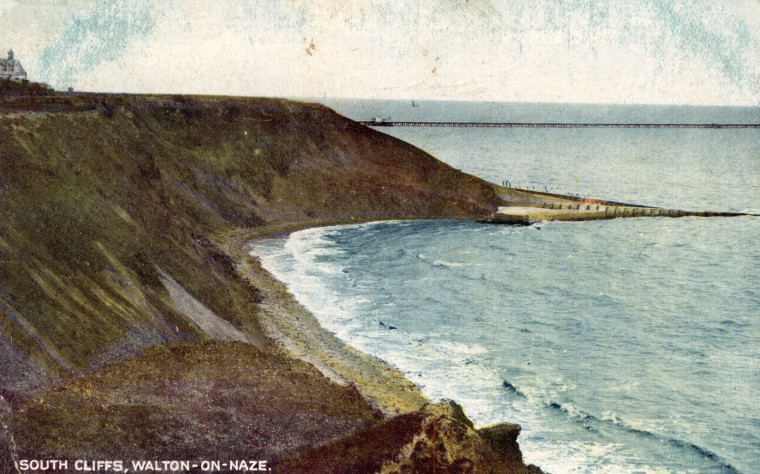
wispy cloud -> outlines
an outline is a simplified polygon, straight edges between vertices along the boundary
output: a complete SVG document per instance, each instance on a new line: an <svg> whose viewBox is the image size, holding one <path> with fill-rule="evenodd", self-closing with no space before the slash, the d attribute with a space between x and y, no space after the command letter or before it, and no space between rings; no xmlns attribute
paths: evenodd
<svg viewBox="0 0 760 474"><path fill-rule="evenodd" d="M668 0L632 0L624 2L593 2L589 0L406 0L392 1L363 0L311 2L306 0L214 1L207 0L110 2L97 0L95 6L68 23L47 46L38 63L43 79L58 87L129 92L147 91L292 96L329 96L597 102L627 102L760 105L760 2L749 0L727 2Z"/></svg>
<svg viewBox="0 0 760 474"><path fill-rule="evenodd" d="M39 59L38 66L49 82L60 86L75 84L99 65L105 62L113 62L122 56L133 39L146 37L154 29L157 16L153 3L148 0L137 0L126 2L114 2L107 0L99 0L91 11L72 18L49 45L43 51Z"/></svg>

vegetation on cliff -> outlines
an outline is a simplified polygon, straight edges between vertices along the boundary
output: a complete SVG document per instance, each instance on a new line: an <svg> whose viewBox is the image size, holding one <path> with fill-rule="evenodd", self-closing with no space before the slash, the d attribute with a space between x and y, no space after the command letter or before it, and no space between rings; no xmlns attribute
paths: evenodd
<svg viewBox="0 0 760 474"><path fill-rule="evenodd" d="M481 436L461 418L447 439L446 453L429 454L437 441L419 442L432 419L423 397L393 369L346 346L328 334L246 253L245 244L253 237L303 226L407 218L481 219L502 203L492 185L457 171L412 146L355 123L320 105L272 99L65 94L7 97L0 100L0 388L3 427L0 437L0 463L6 467L19 457L169 459L254 457L302 471L312 450L352 444L351 456L329 470L355 471L359 465L390 471L430 465L421 459L467 467L490 463L524 469L521 460L493 448L493 437ZM363 449L354 438L375 428L384 442ZM385 452L381 446L404 446L417 439L413 448Z"/></svg>
<svg viewBox="0 0 760 474"><path fill-rule="evenodd" d="M29 81L25 79L20 80L18 79L4 78L0 80L0 97L19 96L45 96L55 94L54 90L44 84Z"/></svg>

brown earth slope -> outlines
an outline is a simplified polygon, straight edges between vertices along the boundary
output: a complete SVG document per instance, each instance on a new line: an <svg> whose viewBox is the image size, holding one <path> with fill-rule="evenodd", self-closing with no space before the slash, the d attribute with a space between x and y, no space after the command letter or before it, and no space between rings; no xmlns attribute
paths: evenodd
<svg viewBox="0 0 760 474"><path fill-rule="evenodd" d="M491 184L456 171L414 147L357 124L320 105L272 99L57 94L43 97L7 97L0 99L0 421L0 472L13 472L13 462L22 459L187 459L198 460L263 459L280 472L455 471L526 471L514 442L518 429L509 426L478 432L453 404L427 408L423 397L393 369L352 349L321 330L311 316L245 252L252 237L312 225L404 218L482 219L502 204Z"/></svg>

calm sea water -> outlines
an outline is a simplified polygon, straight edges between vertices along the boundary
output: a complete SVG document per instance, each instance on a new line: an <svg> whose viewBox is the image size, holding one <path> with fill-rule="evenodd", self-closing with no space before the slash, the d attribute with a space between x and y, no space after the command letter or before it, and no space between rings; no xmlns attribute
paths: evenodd
<svg viewBox="0 0 760 474"><path fill-rule="evenodd" d="M760 472L760 218L693 219L645 218L575 223L542 223L527 227L492 226L466 222L389 222L305 230L258 246L253 252L327 328L354 346L394 364L433 399L455 399L479 426L506 421L523 425L519 441L526 460L552 472ZM676 208L760 212L760 130L606 129L383 129L422 148L458 168L490 180L609 199Z"/></svg>

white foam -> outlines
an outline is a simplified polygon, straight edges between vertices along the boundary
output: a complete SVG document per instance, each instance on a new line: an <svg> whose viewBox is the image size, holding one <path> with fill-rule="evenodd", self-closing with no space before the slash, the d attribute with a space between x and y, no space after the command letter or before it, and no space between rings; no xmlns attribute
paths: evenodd
<svg viewBox="0 0 760 474"><path fill-rule="evenodd" d="M434 266L441 266L453 268L458 267L463 267L470 266L473 264L469 263L454 262L450 262L443 260L435 260L433 263Z"/></svg>
<svg viewBox="0 0 760 474"><path fill-rule="evenodd" d="M569 474L582 473L597 474L620 473L635 473L639 472L655 474L668 473L667 469L625 462L622 458L615 461L615 453L621 445L595 443L569 442L560 446L546 442L540 442L531 448L526 448L521 440L521 449L523 453L525 462L538 465L545 471L554 474Z"/></svg>

